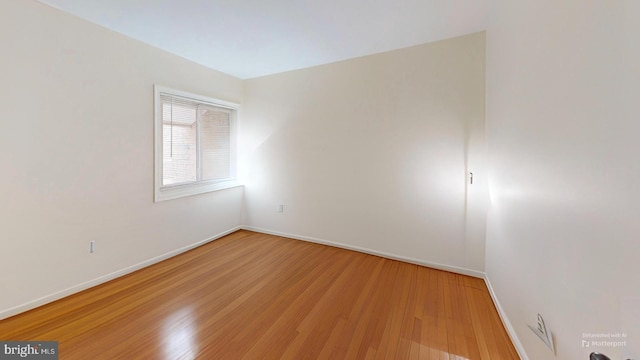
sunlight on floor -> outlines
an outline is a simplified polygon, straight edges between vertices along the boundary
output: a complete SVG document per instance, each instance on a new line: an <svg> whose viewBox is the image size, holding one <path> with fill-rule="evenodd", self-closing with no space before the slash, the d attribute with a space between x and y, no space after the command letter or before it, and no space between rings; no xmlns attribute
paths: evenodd
<svg viewBox="0 0 640 360"><path fill-rule="evenodd" d="M165 358L169 359L194 360L198 352L197 342L195 338L195 318L192 308L183 308L171 315L166 321L163 327L164 348Z"/></svg>
<svg viewBox="0 0 640 360"><path fill-rule="evenodd" d="M470 359L435 348L428 346L418 342L412 341L412 348L416 347L419 348L420 359L426 356L430 359L437 359L460 360L470 360Z"/></svg>

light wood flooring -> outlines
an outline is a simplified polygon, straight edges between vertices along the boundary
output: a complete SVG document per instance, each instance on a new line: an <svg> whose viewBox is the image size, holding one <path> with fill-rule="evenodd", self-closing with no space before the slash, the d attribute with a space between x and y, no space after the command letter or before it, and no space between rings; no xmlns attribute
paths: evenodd
<svg viewBox="0 0 640 360"><path fill-rule="evenodd" d="M0 322L0 340L59 340L60 359L376 359L519 359L501 323L484 282L478 279L337 248L246 231L239 231L201 247L107 283Z"/></svg>

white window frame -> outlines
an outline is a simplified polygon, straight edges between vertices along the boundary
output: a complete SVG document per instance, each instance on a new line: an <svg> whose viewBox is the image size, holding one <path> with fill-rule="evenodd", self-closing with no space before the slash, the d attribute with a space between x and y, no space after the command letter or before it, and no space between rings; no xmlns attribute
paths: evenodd
<svg viewBox="0 0 640 360"><path fill-rule="evenodd" d="M156 202L179 198L198 194L241 186L236 177L237 129L237 112L239 104L173 89L164 86L154 85L154 155L155 159L154 174L155 185L154 186L154 201ZM231 165L230 174L230 178L222 180L194 181L196 182L167 185L163 185L163 131L161 94L180 97L195 101L204 104L224 108L231 110L230 123L230 161ZM200 136L198 128L197 136ZM199 152L197 157L200 158Z"/></svg>

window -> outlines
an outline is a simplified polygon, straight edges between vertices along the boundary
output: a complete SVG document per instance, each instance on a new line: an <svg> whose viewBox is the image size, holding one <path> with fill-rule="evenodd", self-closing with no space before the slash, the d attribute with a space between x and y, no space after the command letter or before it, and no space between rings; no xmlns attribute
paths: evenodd
<svg viewBox="0 0 640 360"><path fill-rule="evenodd" d="M238 105L223 101L156 86L155 95L155 202L236 186L235 175L235 119Z"/></svg>

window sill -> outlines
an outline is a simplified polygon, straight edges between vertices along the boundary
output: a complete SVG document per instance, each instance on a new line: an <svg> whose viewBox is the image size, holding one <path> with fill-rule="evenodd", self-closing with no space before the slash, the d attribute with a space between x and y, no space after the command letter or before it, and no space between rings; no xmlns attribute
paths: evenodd
<svg viewBox="0 0 640 360"><path fill-rule="evenodd" d="M180 198L204 193L224 190L242 186L244 185L237 180L230 180L226 181L213 183L200 183L180 185L156 188L154 201L158 202Z"/></svg>

